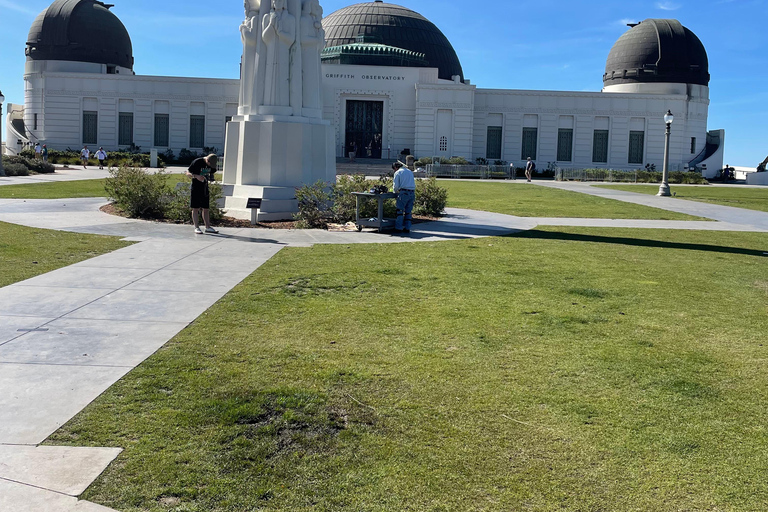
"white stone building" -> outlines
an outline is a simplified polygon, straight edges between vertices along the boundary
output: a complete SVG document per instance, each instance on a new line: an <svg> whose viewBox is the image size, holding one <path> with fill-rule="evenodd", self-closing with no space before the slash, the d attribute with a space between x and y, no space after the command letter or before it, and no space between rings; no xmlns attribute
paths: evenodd
<svg viewBox="0 0 768 512"><path fill-rule="evenodd" d="M697 37L677 21L649 19L627 31L610 50L601 92L572 92L482 89L464 79L459 58L442 32L422 16L403 7L376 1L347 6L323 19L327 46L323 53L323 116L332 122L336 136L336 156L343 157L354 148L359 158L396 158L405 150L416 156L460 156L472 161L478 158L522 164L530 155L542 170L551 161L564 168L638 169L653 163L661 170L664 147L664 114L670 109L675 116L670 149L671 169L703 168L705 176L713 176L723 165L724 130L707 131L709 74L706 51ZM145 151L215 148L223 152L226 122L238 112L239 80L144 76L134 75L131 40L125 28L105 3L94 0L55 0L33 23L26 46L25 105L8 105L6 148L12 153L38 141L53 149L78 148L85 144L114 150L135 144Z"/></svg>

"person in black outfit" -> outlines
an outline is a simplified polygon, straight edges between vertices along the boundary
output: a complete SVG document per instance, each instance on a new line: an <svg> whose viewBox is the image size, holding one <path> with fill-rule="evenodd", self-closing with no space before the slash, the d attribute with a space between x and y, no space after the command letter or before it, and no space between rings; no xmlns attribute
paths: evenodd
<svg viewBox="0 0 768 512"><path fill-rule="evenodd" d="M199 158L193 161L187 171L186 175L192 178L191 191L191 200L190 205L192 213L192 218L196 234L202 234L203 232L199 226L199 213L202 209L202 215L205 226L205 233L215 234L219 232L210 225L210 219L209 210L210 202L209 181L214 181L218 158L216 154L211 154L205 157Z"/></svg>

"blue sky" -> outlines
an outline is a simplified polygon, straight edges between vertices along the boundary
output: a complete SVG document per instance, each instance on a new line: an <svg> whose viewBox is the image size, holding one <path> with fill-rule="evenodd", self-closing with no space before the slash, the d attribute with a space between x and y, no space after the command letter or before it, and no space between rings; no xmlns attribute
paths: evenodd
<svg viewBox="0 0 768 512"><path fill-rule="evenodd" d="M444 32L458 53L466 76L478 87L491 88L600 91L607 53L618 38L627 30L626 23L651 18L676 18L700 37L708 52L711 76L709 129L726 129L726 164L754 167L768 155L768 46L763 27L768 15L768 0L644 0L629 2L625 0L582 1L546 0L531 1L487 0L483 2L447 2L443 0L405 0L399 3L424 15ZM200 0L111 0L113 12L123 21L133 40L136 74L148 75L193 76L237 78L241 49L238 27L243 15L241 0L204 1ZM50 4L48 0L0 0L0 87L8 102L23 104L24 48L29 27L35 16ZM340 0L320 0L327 14L355 2Z"/></svg>

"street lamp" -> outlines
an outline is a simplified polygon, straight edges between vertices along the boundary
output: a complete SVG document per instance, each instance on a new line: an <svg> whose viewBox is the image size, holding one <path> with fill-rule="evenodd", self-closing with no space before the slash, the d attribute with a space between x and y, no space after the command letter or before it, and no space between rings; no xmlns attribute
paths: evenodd
<svg viewBox="0 0 768 512"><path fill-rule="evenodd" d="M662 181L657 196L666 197L670 197L671 195L670 189L668 181L669 175L669 151L670 141L671 125L674 119L674 117L670 110L664 115L664 121L666 125L665 144Z"/></svg>
<svg viewBox="0 0 768 512"><path fill-rule="evenodd" d="M2 162L2 158L4 151L2 151L2 139L0 136L0 176L5 176L5 174ZM1 91L0 94L0 123L4 123L2 112L2 105L5 99ZM0 129L0 135L2 134L2 130ZM2 124L0 127L2 129Z"/></svg>

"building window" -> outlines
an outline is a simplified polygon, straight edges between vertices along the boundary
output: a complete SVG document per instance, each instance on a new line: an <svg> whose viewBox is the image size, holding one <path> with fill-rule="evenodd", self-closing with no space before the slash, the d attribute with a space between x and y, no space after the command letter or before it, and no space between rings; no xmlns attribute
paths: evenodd
<svg viewBox="0 0 768 512"><path fill-rule="evenodd" d="M525 160L529 157L534 160L536 160L537 140L537 128L523 128L522 141L522 148L521 159Z"/></svg>
<svg viewBox="0 0 768 512"><path fill-rule="evenodd" d="M157 147L169 147L169 114L155 114L154 121L154 145Z"/></svg>
<svg viewBox="0 0 768 512"><path fill-rule="evenodd" d="M448 141L447 137L443 136L441 136L439 142L439 151L442 152L446 152L448 149Z"/></svg>
<svg viewBox="0 0 768 512"><path fill-rule="evenodd" d="M691 154L695 154L696 152L696 139L697 138L693 137L691 139Z"/></svg>
<svg viewBox="0 0 768 512"><path fill-rule="evenodd" d="M628 164L643 164L644 142L644 131L630 131L629 141Z"/></svg>
<svg viewBox="0 0 768 512"><path fill-rule="evenodd" d="M98 122L98 113L95 111L83 111L83 127L82 140L83 144L97 144Z"/></svg>
<svg viewBox="0 0 768 512"><path fill-rule="evenodd" d="M119 114L118 145L128 146L133 144L133 113L121 112Z"/></svg>
<svg viewBox="0 0 768 512"><path fill-rule="evenodd" d="M189 144L190 148L204 148L205 119L205 116L199 115L190 115L190 133Z"/></svg>
<svg viewBox="0 0 768 512"><path fill-rule="evenodd" d="M33 130L37 130L38 128L38 115L36 112L34 115L33 126Z"/></svg>
<svg viewBox="0 0 768 512"><path fill-rule="evenodd" d="M593 152L592 161L595 163L608 163L608 152L609 130L594 130L593 143Z"/></svg>
<svg viewBox="0 0 768 512"><path fill-rule="evenodd" d="M564 162L572 162L573 135L573 128L559 128L558 133L557 161Z"/></svg>
<svg viewBox="0 0 768 512"><path fill-rule="evenodd" d="M489 126L487 129L487 139L486 158L489 159L500 160L502 155L502 126Z"/></svg>

